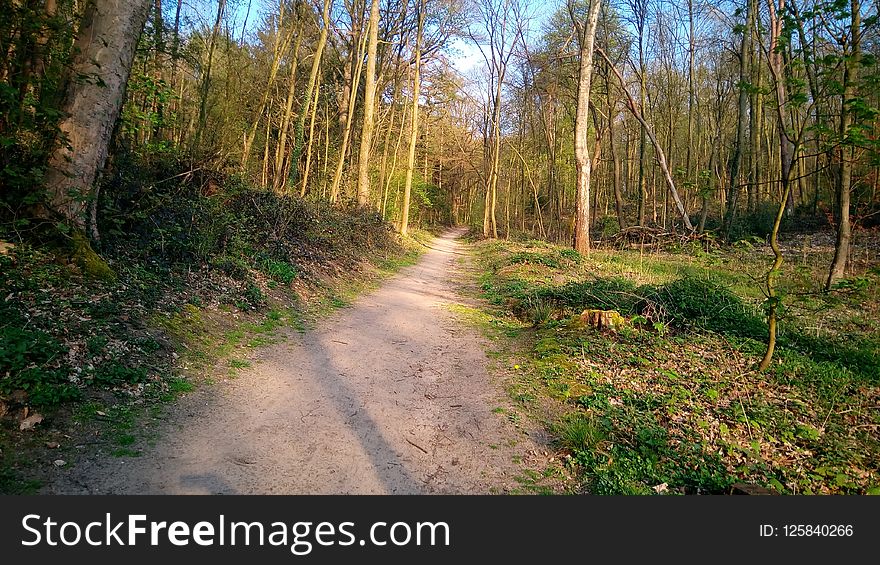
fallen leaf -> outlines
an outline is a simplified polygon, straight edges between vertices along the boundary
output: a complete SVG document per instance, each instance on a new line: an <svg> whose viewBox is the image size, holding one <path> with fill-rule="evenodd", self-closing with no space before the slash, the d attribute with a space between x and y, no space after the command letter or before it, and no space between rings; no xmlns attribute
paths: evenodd
<svg viewBox="0 0 880 565"><path fill-rule="evenodd" d="M20 429L22 431L31 429L38 424L43 421L43 417L38 413L33 413L22 421L20 424Z"/></svg>
<svg viewBox="0 0 880 565"><path fill-rule="evenodd" d="M45 447L49 449L56 449L61 446L60 445L59 443L51 441L47 441L49 442L45 442Z"/></svg>

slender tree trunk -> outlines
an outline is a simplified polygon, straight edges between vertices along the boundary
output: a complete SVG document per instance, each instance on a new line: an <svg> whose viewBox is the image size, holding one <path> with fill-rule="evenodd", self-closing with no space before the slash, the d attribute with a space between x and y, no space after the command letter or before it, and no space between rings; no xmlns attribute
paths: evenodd
<svg viewBox="0 0 880 565"><path fill-rule="evenodd" d="M346 116L343 125L342 139L333 180L331 185L330 198L331 202L338 202L341 181L347 158L348 149L350 141L352 124L357 98L356 94L358 90L363 67L363 56L367 38L367 34L362 34L363 36L359 45L355 46L355 52L351 53L354 70L348 98L348 106Z"/></svg>
<svg viewBox="0 0 880 565"><path fill-rule="evenodd" d="M740 191L739 172L745 144L745 133L748 123L748 93L746 89L747 75L749 66L748 61L751 51L750 41L751 34L747 24L743 30L740 44L739 57L738 113L736 139L734 151L731 161L728 191L728 198L727 213L725 214L723 230L725 239L730 240L730 234L737 210ZM746 22L751 21L754 7L756 0L748 0L748 5L746 17Z"/></svg>
<svg viewBox="0 0 880 565"><path fill-rule="evenodd" d="M300 196L304 198L308 190L308 185L310 174L312 156L314 140L315 124L318 104L319 100L320 88L316 87L314 90L314 98L311 107L311 111L309 133L306 154L306 161L304 167L300 191ZM291 162L295 168L296 162L291 154Z"/></svg>
<svg viewBox="0 0 880 565"><path fill-rule="evenodd" d="M357 202L359 206L365 207L369 204L370 194L370 156L373 136L375 103L377 85L376 80L376 69L378 45L379 11L379 0L372 0L369 22L369 40L367 54L367 62L364 103L364 115L359 152L358 171Z"/></svg>
<svg viewBox="0 0 880 565"><path fill-rule="evenodd" d="M305 119L309 112L309 104L312 98L313 92L317 87L319 81L318 72L321 66L322 55L325 48L329 31L332 0L324 0L322 15L322 26L313 58L309 79L302 106L296 124L294 143L290 157L292 164L291 173L295 174L298 170L297 166L299 162L304 142Z"/></svg>
<svg viewBox="0 0 880 565"><path fill-rule="evenodd" d="M854 144L849 138L853 118L851 108L856 92L856 83L858 79L858 70L861 54L860 44L861 26L861 0L850 0L850 38L851 44L849 56L844 58L843 89L839 135L840 139L840 170L837 189L838 197L838 220L835 252L826 283L825 290L830 290L836 282L844 276L849 256L851 235L850 206L852 183L853 163L855 156Z"/></svg>
<svg viewBox="0 0 880 565"><path fill-rule="evenodd" d="M285 158L287 154L287 148L288 134L292 118L293 106L295 100L299 51L301 46L302 36L301 30L296 31L297 38L293 52L287 94L280 124L278 141L276 146L275 159L275 176L273 180L273 187L276 193L286 192L285 185L288 180L288 176L285 172ZM287 166L296 166L292 159L287 159Z"/></svg>
<svg viewBox="0 0 880 565"><path fill-rule="evenodd" d="M273 51L273 56L267 81L266 86L257 109L254 120L249 131L247 132L243 148L242 161L242 168L246 169L257 130L267 106L269 97L279 69L284 54L288 47L293 35L292 33L286 35L283 41L281 40L285 11L283 3L279 3L279 14L278 25L276 33L277 37Z"/></svg>
<svg viewBox="0 0 880 565"><path fill-rule="evenodd" d="M412 103L412 113L410 137L406 175L400 225L400 233L405 236L408 232L411 190L415 163L415 156L418 133L419 100L420 92L420 80L421 54L425 16L425 2L421 0L418 7L418 19L415 50L415 58L413 74Z"/></svg>
<svg viewBox="0 0 880 565"><path fill-rule="evenodd" d="M684 224L689 231L693 232L694 228L689 218L686 210L677 190L666 160L665 154L655 135L647 122L644 118L641 109L637 107L634 99L627 89L622 76L602 49L596 47L595 51L601 55L617 78L626 97L627 107L631 113L641 125L643 131L651 141L655 151L657 163L660 168L674 202Z"/></svg>
<svg viewBox="0 0 880 565"><path fill-rule="evenodd" d="M207 58L204 64L204 71L200 87L199 100L199 112L195 135L193 137L192 146L194 150L198 149L201 142L201 138L207 123L208 99L210 88L211 73L215 48L226 4L226 0L220 0L218 6L216 18L214 26L208 42Z"/></svg>
<svg viewBox="0 0 880 565"><path fill-rule="evenodd" d="M784 258L778 243L778 231L789 200L791 189L791 175L796 148L789 136L788 129L793 125L789 112L783 56L778 46L783 29L781 14L784 10L785 0L779 0L779 10L774 7L773 0L768 0L770 16L770 47L767 52L768 64L772 74L777 105L777 132L779 143L780 181L782 192L779 206L770 235L770 243L774 256L774 260L765 277L765 293L767 297L768 342L765 354L759 365L760 372L766 370L773 358L777 337L777 318L781 299L776 292L776 280Z"/></svg>
<svg viewBox="0 0 880 565"><path fill-rule="evenodd" d="M622 190L621 173L621 166L615 139L615 125L617 110L616 103L612 100L610 78L610 71L606 77L607 87L606 93L607 97L607 105L609 117L609 147L611 155L613 167L613 185L615 204L615 209L618 220L619 229L623 230L626 226L626 222L623 209L624 205Z"/></svg>
<svg viewBox="0 0 880 565"><path fill-rule="evenodd" d="M590 189L592 162L588 146L589 114L590 91L593 68L593 49L601 0L592 0L586 22L574 21L579 35L580 51L579 75L574 137L574 150L577 170L576 191L575 225L573 246L578 252L589 255L590 249Z"/></svg>

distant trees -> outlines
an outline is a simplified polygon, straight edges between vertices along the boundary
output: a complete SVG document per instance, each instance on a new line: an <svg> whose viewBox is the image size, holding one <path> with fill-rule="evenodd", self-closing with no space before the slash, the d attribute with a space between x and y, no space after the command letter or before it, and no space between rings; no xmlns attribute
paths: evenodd
<svg viewBox="0 0 880 565"><path fill-rule="evenodd" d="M880 207L876 76L878 48L877 5L854 0L733 0L712 6L699 0L627 0L594 7L591 1L572 0L550 17L518 0L273 0L243 11L225 0L204 0L198 8L185 1L135 1L112 9L121 25L102 31L124 60L133 57L130 74L94 42L83 42L110 5L101 1L46 0L14 3L0 23L0 166L0 209L15 219L38 207L80 230L95 224L89 209L108 150L154 163L175 159L282 194L301 195L319 205L370 207L404 231L413 224L447 217L470 223L487 237L506 237L517 230L587 250L593 238L622 230L713 231L732 241L749 233L771 237L780 203L784 207L777 229L806 217L829 223L837 239L824 287L831 289L845 276L860 222L875 217ZM461 71L456 48L470 55L472 69ZM95 100L76 108L75 100Z"/></svg>

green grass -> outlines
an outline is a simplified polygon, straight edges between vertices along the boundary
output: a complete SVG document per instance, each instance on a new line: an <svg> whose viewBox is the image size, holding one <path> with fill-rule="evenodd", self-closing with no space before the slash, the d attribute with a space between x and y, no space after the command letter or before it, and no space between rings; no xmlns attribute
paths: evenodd
<svg viewBox="0 0 880 565"><path fill-rule="evenodd" d="M880 277L871 272L831 294L818 293L824 273L819 261L785 263L780 281L785 298L777 359L766 374L754 370L763 353L766 330L758 281L767 264L766 254L748 246L655 253L595 251L589 258L566 257L565 250L542 242L476 242L473 261L486 307L455 307L462 318L485 330L506 351L522 351L507 362L514 367L507 392L529 414L550 401L558 404L550 429L585 491L599 494L724 493L736 481L754 483L786 493L862 494L880 488L880 441L874 432L880 423L875 401L880 395L880 344L877 318ZM616 332L601 332L579 324L574 316L584 309L616 310L631 321ZM498 331L498 327L519 327L515 332Z"/></svg>

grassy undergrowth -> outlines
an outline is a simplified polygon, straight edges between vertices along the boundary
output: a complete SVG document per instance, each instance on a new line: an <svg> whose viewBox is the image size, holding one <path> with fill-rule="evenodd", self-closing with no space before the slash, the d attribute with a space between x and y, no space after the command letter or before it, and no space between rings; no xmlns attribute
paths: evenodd
<svg viewBox="0 0 880 565"><path fill-rule="evenodd" d="M86 276L62 254L0 222L0 372L0 493L32 493L51 468L74 464L78 447L96 443L114 456L136 456L143 439L149 442L151 425L161 419L165 403L217 379L230 378L250 366L251 351L283 338L288 329L303 332L317 318L352 302L355 297L401 267L415 262L422 248L414 239L400 239L374 212L344 212L245 187L231 180L220 192L205 197L194 184L158 185L132 180L108 189L102 204L102 255L116 275L103 281ZM35 416L43 419L33 429L20 431L23 420Z"/></svg>
<svg viewBox="0 0 880 565"><path fill-rule="evenodd" d="M875 270L843 283L833 293L819 293L825 262L790 260L781 278L786 302L777 357L769 372L757 373L765 335L760 290L755 280L766 267L766 254L748 244L707 251L700 248L646 254L635 251L595 251L588 259L566 249L536 241L475 241L473 261L487 309L467 313L467 317L515 345L508 359L509 395L525 410L546 421L573 470L579 475L582 491L598 494L727 493L735 482L757 484L782 493L864 494L880 492L880 315L880 274ZM584 325L578 314L586 309L617 310L628 322L616 331L601 331Z"/></svg>

